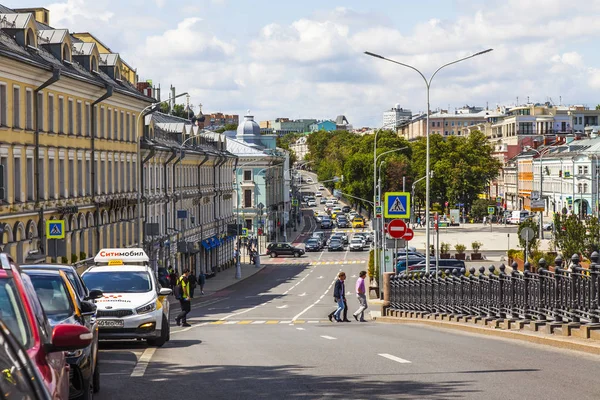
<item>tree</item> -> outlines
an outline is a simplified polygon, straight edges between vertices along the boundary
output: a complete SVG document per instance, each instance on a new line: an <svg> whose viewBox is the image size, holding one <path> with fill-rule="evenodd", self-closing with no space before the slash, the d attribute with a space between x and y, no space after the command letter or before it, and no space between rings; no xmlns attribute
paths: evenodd
<svg viewBox="0 0 600 400"><path fill-rule="evenodd" d="M555 236L553 240L556 245L560 250L564 260L569 260L573 254L584 254L586 247L586 228L583 222L578 219L576 215L572 214L568 216L556 213L554 217Z"/></svg>
<svg viewBox="0 0 600 400"><path fill-rule="evenodd" d="M182 118L188 119L188 115L184 108L186 108L184 104L175 104L173 108L173 110L172 111L168 102L162 102L160 106L160 110L162 113L169 114Z"/></svg>
<svg viewBox="0 0 600 400"><path fill-rule="evenodd" d="M477 199L472 203L471 212L471 216L477 219L482 219L483 217L488 215L488 206L495 206L495 203L492 201L484 199Z"/></svg>
<svg viewBox="0 0 600 400"><path fill-rule="evenodd" d="M598 104L595 108L596 110L600 110L600 104Z"/></svg>
<svg viewBox="0 0 600 400"><path fill-rule="evenodd" d="M539 225L532 219L528 219L519 224L518 231L518 235L520 247L524 249L528 246L527 250L528 258L535 252L537 252L539 244L539 238L536 236L539 231ZM521 237L521 231L526 228L531 228L535 234L528 242Z"/></svg>

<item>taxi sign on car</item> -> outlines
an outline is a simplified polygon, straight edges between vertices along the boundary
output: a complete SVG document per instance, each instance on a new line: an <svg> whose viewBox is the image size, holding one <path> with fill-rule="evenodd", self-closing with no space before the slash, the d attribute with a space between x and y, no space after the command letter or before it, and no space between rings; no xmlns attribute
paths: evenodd
<svg viewBox="0 0 600 400"><path fill-rule="evenodd" d="M122 265L132 263L149 263L149 258L143 249L139 248L108 249L101 249L94 258L94 262L97 264ZM121 263L113 263L117 261L121 261Z"/></svg>

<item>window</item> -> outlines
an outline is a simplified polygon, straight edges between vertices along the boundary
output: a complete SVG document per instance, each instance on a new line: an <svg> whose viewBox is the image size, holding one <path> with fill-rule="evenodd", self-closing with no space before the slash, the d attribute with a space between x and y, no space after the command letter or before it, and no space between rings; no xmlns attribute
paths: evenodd
<svg viewBox="0 0 600 400"><path fill-rule="evenodd" d="M114 140L118 140L122 138L119 137L118 130L118 111L116 110L114 110L114 124L112 128L113 130L113 136Z"/></svg>
<svg viewBox="0 0 600 400"><path fill-rule="evenodd" d="M86 193L89 195L93 194L92 193L92 188L91 169L91 160L87 158L86 163Z"/></svg>
<svg viewBox="0 0 600 400"><path fill-rule="evenodd" d="M59 197L65 197L64 194L66 186L65 183L65 178L66 172L65 167L65 163L64 159L59 159L59 189Z"/></svg>
<svg viewBox="0 0 600 400"><path fill-rule="evenodd" d="M13 178L14 184L14 202L18 202L22 201L21 194L21 180L22 182L21 175L21 158L17 157L15 157L13 161L14 173L13 171L14 180Z"/></svg>
<svg viewBox="0 0 600 400"><path fill-rule="evenodd" d="M245 170L244 173L244 181L251 181L252 179L252 171L250 170Z"/></svg>
<svg viewBox="0 0 600 400"><path fill-rule="evenodd" d="M584 166L583 169L583 174L587 175L588 173L588 166Z"/></svg>
<svg viewBox="0 0 600 400"><path fill-rule="evenodd" d="M28 130L33 130L33 94L32 90L28 89L26 91L26 96L25 103L26 109L25 128Z"/></svg>
<svg viewBox="0 0 600 400"><path fill-rule="evenodd" d="M137 141L137 133L135 129L136 118L134 114L132 114L131 123L131 127L132 137L129 139L132 141Z"/></svg>
<svg viewBox="0 0 600 400"><path fill-rule="evenodd" d="M120 164L120 173L119 190L117 191L121 192L124 192L125 190L125 161L121 161Z"/></svg>
<svg viewBox="0 0 600 400"><path fill-rule="evenodd" d="M109 108L107 112L107 131L106 135L108 139L114 139L112 129L112 109Z"/></svg>
<svg viewBox="0 0 600 400"><path fill-rule="evenodd" d="M453 120L451 123L451 126L455 126L455 122Z"/></svg>
<svg viewBox="0 0 600 400"><path fill-rule="evenodd" d="M21 127L20 122L20 88L16 86L14 87L13 88L13 127L15 128L19 128Z"/></svg>
<svg viewBox="0 0 600 400"><path fill-rule="evenodd" d="M43 104L44 97L43 93L39 92L38 91L37 98L37 130L40 131L44 131L44 117L43 113L44 109Z"/></svg>
<svg viewBox="0 0 600 400"><path fill-rule="evenodd" d="M3 168L2 167L3 173L3 182L8 182L8 159L5 157L0 157L0 162ZM10 189L8 185L5 185L5 190L3 191L3 195L2 200L6 201L8 200L9 192Z"/></svg>
<svg viewBox="0 0 600 400"><path fill-rule="evenodd" d="M55 183L55 162L54 158L49 158L48 163L48 169L49 197L50 199L55 198L56 198Z"/></svg>
<svg viewBox="0 0 600 400"><path fill-rule="evenodd" d="M99 191L99 193L104 194L106 193L106 165L104 160L103 160L99 163L100 165L100 176L101 178L99 182L100 186Z"/></svg>
<svg viewBox="0 0 600 400"><path fill-rule="evenodd" d="M0 84L0 126L7 126L7 103L7 88L6 84Z"/></svg>
<svg viewBox="0 0 600 400"><path fill-rule="evenodd" d="M30 201L36 200L34 198L34 177L33 158L27 158L26 161L26 171L27 193L27 200Z"/></svg>
<svg viewBox="0 0 600 400"><path fill-rule="evenodd" d="M74 117L73 112L74 114L74 109L73 100L69 98L68 103L68 134L73 135L74 133Z"/></svg>
<svg viewBox="0 0 600 400"><path fill-rule="evenodd" d="M80 196L84 196L83 174L83 162L80 158L77 162L77 185L80 195Z"/></svg>
<svg viewBox="0 0 600 400"><path fill-rule="evenodd" d="M127 141L131 141L131 130L130 119L130 115L131 114L127 113L126 122L127 131L126 135L126 139Z"/></svg>
<svg viewBox="0 0 600 400"><path fill-rule="evenodd" d="M91 134L91 107L89 103L86 103L86 130L84 135L86 136L90 136Z"/></svg>
<svg viewBox="0 0 600 400"><path fill-rule="evenodd" d="M75 187L74 164L74 160L69 158L68 163L68 171L69 177L68 175L69 189L69 196L75 197L76 196Z"/></svg>
<svg viewBox="0 0 600 400"><path fill-rule="evenodd" d="M580 182L578 185L578 193L582 193L582 185Z"/></svg>
<svg viewBox="0 0 600 400"><path fill-rule="evenodd" d="M64 133L64 99L63 97L59 97L58 108L58 133Z"/></svg>
<svg viewBox="0 0 600 400"><path fill-rule="evenodd" d="M39 182L40 197L43 199L47 199L47 197L45 191L45 185L47 180L45 176L45 159L42 155L38 160L38 164Z"/></svg>
<svg viewBox="0 0 600 400"><path fill-rule="evenodd" d="M247 208L252 207L252 190L248 189L244 190L244 203L243 207Z"/></svg>
<svg viewBox="0 0 600 400"><path fill-rule="evenodd" d="M124 189L126 191L131 191L130 182L131 182L131 178L130 174L131 172L130 161L125 161L125 166L126 172L125 170Z"/></svg>
<svg viewBox="0 0 600 400"><path fill-rule="evenodd" d="M121 111L120 122L120 133L122 140L125 140L124 121L124 113L125 112Z"/></svg>
<svg viewBox="0 0 600 400"><path fill-rule="evenodd" d="M585 183L583 185L583 193L587 193L588 191L588 185L589 184Z"/></svg>
<svg viewBox="0 0 600 400"><path fill-rule="evenodd" d="M54 97L51 93L48 96L47 113L48 111L48 124L47 131L50 132L54 133L55 132L54 119Z"/></svg>
<svg viewBox="0 0 600 400"><path fill-rule="evenodd" d="M76 127L76 134L78 135L82 135L82 128L83 121L82 108L82 104L79 100L77 103L76 116L77 120Z"/></svg>
<svg viewBox="0 0 600 400"><path fill-rule="evenodd" d="M580 176L583 172L583 168L582 166L578 166L578 173Z"/></svg>
<svg viewBox="0 0 600 400"><path fill-rule="evenodd" d="M113 161L110 159L108 159L107 163L108 169L107 180L108 188L108 192L106 193L113 193L113 181L114 183L113 174Z"/></svg>

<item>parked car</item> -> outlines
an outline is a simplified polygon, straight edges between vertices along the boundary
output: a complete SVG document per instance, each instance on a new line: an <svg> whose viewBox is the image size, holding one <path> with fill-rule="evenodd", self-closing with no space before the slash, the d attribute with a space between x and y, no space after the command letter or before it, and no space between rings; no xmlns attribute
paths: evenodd
<svg viewBox="0 0 600 400"><path fill-rule="evenodd" d="M270 243L267 247L267 255L273 258L281 255L285 255L297 257L300 257L305 254L305 250L297 247L292 246L290 243Z"/></svg>
<svg viewBox="0 0 600 400"><path fill-rule="evenodd" d="M167 269L163 267L159 267L158 270L158 276L157 276L159 284L163 287L167 288L170 287L169 275Z"/></svg>
<svg viewBox="0 0 600 400"><path fill-rule="evenodd" d="M64 270L26 268L25 272L29 277L40 300L52 327L62 324L74 324L86 327L94 335L90 345L85 348L65 353L70 369L70 398L92 399L94 393L100 391L100 372L98 366L98 323L96 317L96 306L92 300L103 297L102 291L92 291L91 296L83 300L76 294L76 290L68 278Z"/></svg>
<svg viewBox="0 0 600 400"><path fill-rule="evenodd" d="M342 241L343 240L336 239L332 239L334 240L331 240L328 246L328 250L329 252L334 251L344 251L345 249L344 245Z"/></svg>
<svg viewBox="0 0 600 400"><path fill-rule="evenodd" d="M349 213L351 210L350 206L346 206L348 205L342 207L342 212L347 213Z"/></svg>
<svg viewBox="0 0 600 400"><path fill-rule="evenodd" d="M543 224L543 229L547 231L552 231L554 226L553 223L554 222L547 222Z"/></svg>
<svg viewBox="0 0 600 400"><path fill-rule="evenodd" d="M365 244L362 238L358 237L355 237L350 241L349 248L350 251L362 251L364 250L364 246Z"/></svg>
<svg viewBox="0 0 600 400"><path fill-rule="evenodd" d="M43 378L33 362L29 357L22 357L21 355L26 353L26 349L17 341L15 336L8 328L4 322L0 319L0 372L0 389L4 399L52 400L51 395L43 384Z"/></svg>
<svg viewBox="0 0 600 400"><path fill-rule="evenodd" d="M448 269L452 270L453 269L461 269L466 268L464 260L448 259L439 259L438 261L439 269L445 270ZM408 266L409 271L426 270L426 262L424 258L421 262ZM436 270L436 259L430 259L430 270Z"/></svg>
<svg viewBox="0 0 600 400"><path fill-rule="evenodd" d="M320 241L318 238L309 238L305 243L305 251L308 252L313 252L320 251L322 248Z"/></svg>
<svg viewBox="0 0 600 400"><path fill-rule="evenodd" d="M21 272L9 255L0 253L0 308L2 315L2 320L17 340L25 349L41 378L42 383L52 399L69 399L69 367L66 360L65 352L72 352L86 348L92 343L93 335L87 327L76 324L62 324L52 327L42 306L29 276Z"/></svg>

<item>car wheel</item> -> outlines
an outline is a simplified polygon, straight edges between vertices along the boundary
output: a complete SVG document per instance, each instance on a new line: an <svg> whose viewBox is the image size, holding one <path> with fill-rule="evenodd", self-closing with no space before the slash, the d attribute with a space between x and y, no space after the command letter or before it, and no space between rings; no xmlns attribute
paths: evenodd
<svg viewBox="0 0 600 400"><path fill-rule="evenodd" d="M271 252L270 255L271 258L273 258L277 257L277 253L275 252Z"/></svg>
<svg viewBox="0 0 600 400"><path fill-rule="evenodd" d="M97 360L96 359L96 363L93 376L93 392L95 393L99 392L100 388L100 377L99 364Z"/></svg>
<svg viewBox="0 0 600 400"><path fill-rule="evenodd" d="M91 400L93 399L94 389L93 379L89 379L88 382L84 383L84 385L83 392L79 398L81 400Z"/></svg>
<svg viewBox="0 0 600 400"><path fill-rule="evenodd" d="M152 339L148 339L147 342L149 346L157 347L161 347L165 344L167 340L170 335L170 328L169 323L167 318L164 314L162 318L161 334L159 338Z"/></svg>
<svg viewBox="0 0 600 400"><path fill-rule="evenodd" d="M300 257L301 256L299 252L295 252L294 255L294 257Z"/></svg>

